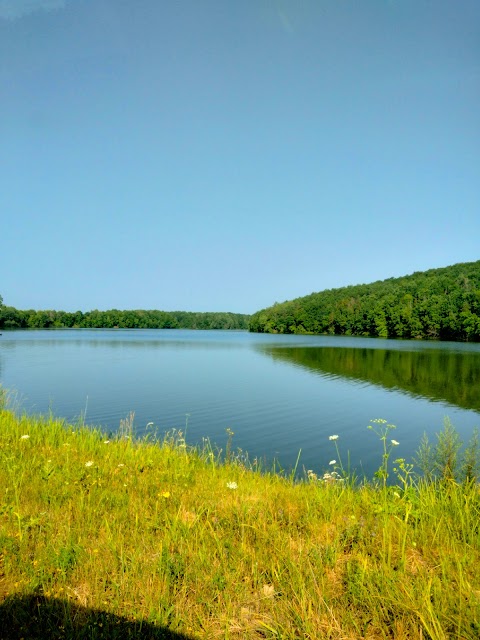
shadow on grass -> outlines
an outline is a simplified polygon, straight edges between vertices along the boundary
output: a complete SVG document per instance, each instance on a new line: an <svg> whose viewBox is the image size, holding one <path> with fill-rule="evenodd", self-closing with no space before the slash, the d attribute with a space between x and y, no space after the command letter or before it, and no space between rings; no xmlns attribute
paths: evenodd
<svg viewBox="0 0 480 640"><path fill-rule="evenodd" d="M189 636L171 631L165 627L155 626L140 620L134 621L103 611L82 607L65 600L32 594L25 596L9 596L0 605L0 640L120 640L134 638L145 640L195 640L193 636Z"/></svg>

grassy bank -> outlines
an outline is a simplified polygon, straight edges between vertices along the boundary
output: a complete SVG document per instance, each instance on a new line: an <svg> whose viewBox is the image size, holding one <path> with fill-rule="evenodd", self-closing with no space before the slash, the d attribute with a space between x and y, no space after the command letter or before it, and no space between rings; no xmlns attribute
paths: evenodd
<svg viewBox="0 0 480 640"><path fill-rule="evenodd" d="M172 639L221 638L354 638L479 638L480 632L480 492L475 481L460 483L449 477L419 481L405 462L396 463L398 486L388 486L385 473L392 473L390 440L381 438L379 452L380 467L375 484L352 485L331 472L326 477L310 472L301 483L253 469L232 454L225 463L207 443L202 450L188 448L178 431L158 442L153 438L138 442L130 437L127 423L116 438L51 419L21 417L5 410L0 413L0 638L168 638Z"/></svg>

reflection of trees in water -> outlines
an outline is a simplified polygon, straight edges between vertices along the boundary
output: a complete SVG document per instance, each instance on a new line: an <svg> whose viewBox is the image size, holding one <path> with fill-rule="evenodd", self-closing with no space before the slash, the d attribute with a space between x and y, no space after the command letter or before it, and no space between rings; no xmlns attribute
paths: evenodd
<svg viewBox="0 0 480 640"><path fill-rule="evenodd" d="M81 640L92 638L104 640L131 638L141 638L145 640L194 640L193 637L171 631L165 627L154 626L143 621L134 621L103 611L90 609L74 604L69 601L32 594L25 596L14 595L6 598L0 605L0 639L18 640L23 637L32 640L54 640L66 637Z"/></svg>
<svg viewBox="0 0 480 640"><path fill-rule="evenodd" d="M290 363L323 374L333 375L380 385L388 389L396 389L434 400L445 401L462 408L480 411L480 353L462 353L437 350L415 351L372 349L338 348L289 347L285 348L266 345L260 345L259 350L275 359Z"/></svg>
<svg viewBox="0 0 480 640"><path fill-rule="evenodd" d="M123 337L120 333L118 339L90 339L86 338L80 339L70 339L70 335L65 334L65 339L61 340L49 339L30 340L29 346L37 348L56 348L73 347L81 349L103 349L108 348L114 350L128 349L135 350L169 349L186 350L230 350L239 348L239 344L234 342L227 341L223 342L213 339L198 339L194 340L182 339L175 340L169 339L162 340L146 339L142 340L139 334L131 339Z"/></svg>

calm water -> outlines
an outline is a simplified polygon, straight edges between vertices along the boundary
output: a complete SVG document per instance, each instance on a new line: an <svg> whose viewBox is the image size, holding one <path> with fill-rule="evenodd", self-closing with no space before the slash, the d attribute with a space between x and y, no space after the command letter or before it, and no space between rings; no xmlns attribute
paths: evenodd
<svg viewBox="0 0 480 640"><path fill-rule="evenodd" d="M285 469L292 467L301 448L300 466L322 472L337 455L327 436L336 434L345 459L349 450L353 467L370 475L380 464L381 444L366 427L372 418L382 417L398 426L392 437L401 442L394 454L408 458L413 454L424 431L432 435L441 429L445 415L449 417L464 439L468 439L474 426L480 426L480 344L445 343L317 336L274 336L239 332L164 330L82 330L3 331L0 341L0 381L5 388L16 391L21 407L31 413L51 412L72 421L84 416L86 422L114 431L129 412L135 411L135 431L141 435L150 421L162 432L173 428L184 429L188 415L187 441L194 444L206 437L224 449L227 427L234 431L233 445L271 463L275 457Z"/></svg>

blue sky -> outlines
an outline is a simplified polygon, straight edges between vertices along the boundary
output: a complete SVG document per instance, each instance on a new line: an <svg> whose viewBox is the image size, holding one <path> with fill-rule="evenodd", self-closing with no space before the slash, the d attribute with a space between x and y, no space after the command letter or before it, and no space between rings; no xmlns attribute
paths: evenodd
<svg viewBox="0 0 480 640"><path fill-rule="evenodd" d="M334 287L377 280L480 258L480 2L469 0L176 0L0 0L0 292L6 304L22 309L146 309L253 312L270 304Z"/></svg>

